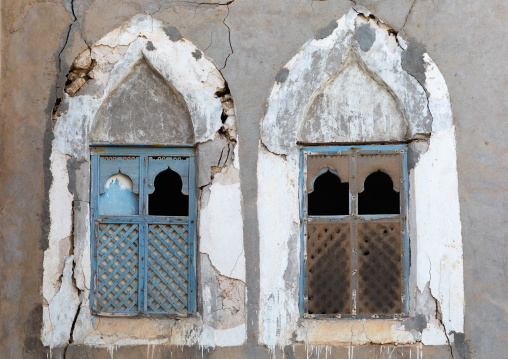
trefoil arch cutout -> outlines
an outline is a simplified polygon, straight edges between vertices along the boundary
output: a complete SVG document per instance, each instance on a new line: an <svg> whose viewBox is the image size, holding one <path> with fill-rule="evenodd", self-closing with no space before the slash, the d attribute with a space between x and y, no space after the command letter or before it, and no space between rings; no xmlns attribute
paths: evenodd
<svg viewBox="0 0 508 359"><path fill-rule="evenodd" d="M146 15L138 15L106 35L80 54L74 61L59 109L55 112L51 155L50 220L49 247L44 254L43 295L44 299L42 339L44 344L52 347L63 346L71 340L76 344L109 345L129 344L123 340L138 336L134 331L138 324L145 327L144 338L136 339L138 344L215 345L241 345L245 340L245 320L244 313L245 275L237 133L234 103L226 81L215 65L192 42L183 38L177 28ZM208 279L198 286L198 308L200 317L177 321L167 318L163 332L149 319L135 319L142 322L135 325L123 325L113 319L101 318L114 328L109 332L93 325L89 302L91 268L90 253L90 145L131 145L193 147L196 155L197 201L198 215L196 227L199 234L196 262L200 277ZM190 195L181 158L152 158L154 163L149 178L150 190L155 189L155 179L159 173L171 168L182 180L182 196ZM129 165L128 157L118 157L108 163L111 167L100 181L101 193L110 175L124 174L132 180L134 194L139 186L135 172L139 167ZM222 308L215 297L203 296L201 291L221 293L226 287L235 291L231 303L238 311ZM222 226L223 215L231 218L232 226ZM60 285L62 273L66 280ZM70 338L72 326L74 335Z"/></svg>
<svg viewBox="0 0 508 359"><path fill-rule="evenodd" d="M258 213L260 240L261 273L260 342L272 348L291 344L295 334L299 341L310 345L321 343L323 337L330 338L329 344L382 344L388 342L402 344L420 342L426 345L445 345L454 341L454 333L463 333L464 316L463 260L456 163L455 136L450 100L445 80L428 54L407 50L415 43L407 43L390 27L365 10L361 14L352 8L334 24L332 32L308 41L278 74L269 98L266 113L261 122L261 137L258 161ZM425 327L415 331L408 330L401 319L383 319L374 330L368 320L362 324L365 334L351 335L357 331L354 320L326 322L310 319L301 320L298 296L300 289L301 227L299 182L303 179L299 146L369 144L408 143L410 157L416 160L409 167L409 232L411 251L411 265L409 281L409 317L425 316ZM347 162L341 165L340 158L332 167L340 173L348 174ZM400 182L388 172L395 192L400 194ZM415 66L406 66L408 60L419 67L422 73L413 73ZM308 170L307 181L316 179L316 172ZM365 178L376 169L368 167L361 175ZM442 321L437 318L436 300L441 309ZM341 334L329 337L330 331ZM274 182L279 190L274 190Z"/></svg>

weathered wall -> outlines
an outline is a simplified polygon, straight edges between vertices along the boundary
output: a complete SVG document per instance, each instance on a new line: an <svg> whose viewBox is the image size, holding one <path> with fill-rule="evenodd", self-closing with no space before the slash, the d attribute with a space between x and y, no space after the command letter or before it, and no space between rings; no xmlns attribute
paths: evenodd
<svg viewBox="0 0 508 359"><path fill-rule="evenodd" d="M447 88L442 76L427 53L418 59L423 74L408 70L406 64L415 43L406 43L400 35L395 36L389 27L367 13L352 9L329 27L328 35L317 37L302 48L279 73L286 70L286 75L274 86L269 98L267 112L261 124L261 142L258 163L258 218L260 230L261 276L260 333L262 342L269 347L289 345L293 340L309 344L422 343L426 345L454 345L456 335L462 341L464 321L463 258L457 180L454 126ZM387 142L412 139L408 152L413 159L409 171L409 211L408 215L411 261L407 294L403 300L409 304L409 318L405 320L346 320L326 321L309 318L301 321L298 306L301 259L307 256L300 227L300 198L299 189L300 165L298 141L315 144ZM368 47L363 38L366 32L369 36ZM423 77L421 85L415 77Z"/></svg>
<svg viewBox="0 0 508 359"><path fill-rule="evenodd" d="M73 60L84 50L112 30L139 13L148 13L177 29L207 55L224 76L234 96L238 121L240 173L243 203L247 298L247 344L240 348L210 350L210 357L263 357L271 354L257 346L260 253L256 202L257 196L256 170L260 120L264 117L267 101L278 72L304 44L332 21L340 18L355 3L348 1L281 0L276 2L243 0L221 1L222 5L202 4L192 1L51 1L43 2L2 0L2 128L1 215L2 241L1 337L2 351L6 357L45 357L40 338L42 318L42 270L43 250L47 248L49 207L48 200L52 177L49 171L52 136L52 111L57 98L61 98L66 76ZM505 77L507 28L508 5L503 0L440 2L403 0L365 1L356 0L357 5L363 5L409 40L421 44L415 55L427 52L439 68L447 83L453 108L456 132L460 208L464 254L465 316L465 335L462 342L455 342L454 357L499 357L508 350L505 338L508 332L506 299L508 291L504 282L507 225L504 220L508 176L505 115L507 109ZM172 352L191 357L203 353L196 347L178 350L144 347L117 349L118 357L149 355L162 356ZM111 356L107 348L98 349L70 345L66 357ZM332 349L336 356L354 353L356 357L374 357L375 347ZM418 347L425 357L444 358L451 356L449 347ZM305 357L312 349L298 346L286 348L285 354ZM375 355L381 359L384 354L381 348ZM333 354L322 349L321 355Z"/></svg>

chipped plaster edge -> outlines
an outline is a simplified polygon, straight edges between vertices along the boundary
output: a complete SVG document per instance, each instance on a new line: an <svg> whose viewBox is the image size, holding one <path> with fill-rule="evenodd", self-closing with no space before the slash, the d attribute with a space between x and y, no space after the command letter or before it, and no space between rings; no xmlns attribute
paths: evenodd
<svg viewBox="0 0 508 359"><path fill-rule="evenodd" d="M95 63L90 82L94 84L91 91L85 86L74 96L65 93L54 127L54 139L52 143L51 168L53 180L50 190L50 244L44 254L43 275L43 327L41 333L43 344L52 347L66 345L71 341L76 344L86 344L98 346L156 344L171 341L178 343L175 334L186 332L189 336L184 345L239 345L245 341L245 324L229 329L216 329L204 324L200 316L179 320L152 320L134 319L138 323L144 323L147 332L140 337L130 333L133 319L105 318L91 317L88 299L90 290L89 283L91 274L89 224L89 211L73 212L73 205L76 200L89 207L89 200L82 200L79 193L70 193L69 188L70 177L78 174L90 179L89 167L83 172L69 173L68 164L71 159L89 163L89 149L88 136L93 126L97 113L108 96L129 74L133 65L143 58L182 93L189 105L194 128L196 142L200 143L216 138L218 131L222 128L233 148L232 158L210 182L214 191L220 191L224 181L228 182L230 207L221 208L227 213L231 211L237 225L242 227L238 148L234 105L230 95L216 95L228 88L227 84L215 66L204 55L198 59L191 55L197 49L189 40L170 41L161 23L146 15L137 15L128 22L106 35L88 50ZM73 275L80 288L72 287L80 295L67 298L72 306L78 308L76 312L62 314L73 317L74 334L68 322L52 323L49 309L65 287L59 283L62 272L65 277ZM205 239L220 243L224 239L236 249L233 271L228 269L227 259L217 264L221 274L245 281L245 262L241 235L232 239L222 234L209 236ZM70 250L62 254L58 244L63 240L68 241L71 248L74 244L75 254L72 261L80 266L78 271L66 266L65 272L61 267ZM117 330L109 335L100 332L105 323L118 323ZM190 332L212 332L214 340L210 343L207 336L191 336ZM222 204L220 197L208 201L207 207L213 208ZM161 325L171 328L170 332L164 332L167 338L159 338ZM79 233L74 233L73 228L79 220L83 225ZM217 260L216 248L205 249ZM220 121L223 111L227 117L225 124ZM66 333L57 340L54 334L58 332ZM149 40L155 49L146 49ZM201 226L198 216L197 229ZM102 327L95 324L102 323Z"/></svg>
<svg viewBox="0 0 508 359"><path fill-rule="evenodd" d="M404 139L412 139L417 133L424 132L432 120L427 107L427 100L425 92L416 79L402 68L401 54L404 50L398 44L397 37L392 35L387 25L367 19L352 8L337 21L337 25L327 37L314 39L304 44L297 53L282 69L289 71L282 81L276 80L270 94L266 114L261 121L261 141L272 152L278 154L287 154L293 143L297 141L298 132L302 125L306 107L300 104L310 104L313 96L317 95L320 87L331 77L341 72L352 51L365 67L371 75L375 75L375 81L383 84L395 100L407 126L407 133ZM370 51L361 51L357 42L352 41L358 24L368 24L377 35ZM286 118L283 124L277 120L282 117ZM318 72L312 72L315 67L323 69ZM378 57L383 57L384 61L378 61Z"/></svg>
<svg viewBox="0 0 508 359"><path fill-rule="evenodd" d="M410 192L416 195L410 201L411 232L415 237L411 242L412 254L412 267L410 278L411 315L424 312L428 322L423 331L405 330L398 320L389 321L396 330L388 339L372 338L366 340L345 336L331 340L329 344L383 344L387 343L408 344L418 342L428 345L453 345L452 332L462 333L464 324L464 300L462 244L456 163L455 134L448 90L443 77L428 55L424 54L426 80L424 87L429 96L427 105L419 109L432 115L432 132L428 151L421 156L418 163L410 175ZM289 147L279 142L287 134L277 120L279 103L295 100L284 99L283 84L275 83L270 96L267 113L262 122L262 135L259 147L258 170L258 210L261 258L260 271L265 275L261 277L260 304L260 333L259 342L273 349L277 346L283 347L295 340L310 344L319 343L326 332L318 330L313 336L308 337L310 327L322 326L318 320L300 319L298 307L298 293L287 289L284 276L289 260L300 262L299 204L298 195L299 167L296 141ZM430 286L430 292L436 301L435 310L428 310L416 302L417 290L422 293L426 284ZM311 40L285 67L290 70L286 82L291 80L291 73L298 78L301 74L293 71L299 68L298 64L306 60L305 47L318 40ZM332 332L343 331L350 334L355 325L348 321L331 321ZM369 332L375 327L370 321L357 320L353 323L363 323L359 334ZM290 253L288 244L295 240L297 250ZM339 25L348 21L349 13L338 21ZM420 85L416 84L418 96L425 92ZM443 198L450 202L445 206L440 206ZM329 36L337 36L340 26ZM273 189L273 182L278 184L279 192ZM323 75L315 74L316 77L331 76L323 71ZM447 218L438 225L439 218ZM433 181L433 186L424 185Z"/></svg>

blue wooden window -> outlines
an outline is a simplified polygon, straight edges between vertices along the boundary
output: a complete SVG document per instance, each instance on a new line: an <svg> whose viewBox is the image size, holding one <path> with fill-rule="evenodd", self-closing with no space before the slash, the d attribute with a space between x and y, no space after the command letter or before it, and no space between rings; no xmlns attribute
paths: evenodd
<svg viewBox="0 0 508 359"><path fill-rule="evenodd" d="M195 238L196 210L194 164L194 153L192 148L91 147L91 242L92 264L92 290L90 296L92 312L97 315L189 315L195 312L196 293L195 266Z"/></svg>
<svg viewBox="0 0 508 359"><path fill-rule="evenodd" d="M300 212L302 221L301 254L300 312L304 317L365 318L399 317L408 315L409 241L407 217L408 190L407 145L378 145L372 146L310 146L301 148L300 195L301 201Z"/></svg>

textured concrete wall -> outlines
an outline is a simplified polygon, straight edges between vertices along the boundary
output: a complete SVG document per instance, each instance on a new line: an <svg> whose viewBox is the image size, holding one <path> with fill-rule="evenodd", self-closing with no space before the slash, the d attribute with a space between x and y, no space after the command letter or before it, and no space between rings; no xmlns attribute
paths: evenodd
<svg viewBox="0 0 508 359"><path fill-rule="evenodd" d="M0 335L3 357L46 357L40 338L43 305L41 296L43 251L47 248L49 207L48 200L52 178L49 170L52 135L52 112L62 93L71 63L82 51L112 30L138 13L146 13L177 28L182 35L204 51L222 73L234 95L240 143L239 157L243 204L247 299L247 344L240 348L209 350L210 357L263 357L272 354L257 345L259 297L259 240L256 203L257 193L256 169L260 119L264 116L269 94L279 71L309 39L313 38L333 20L337 20L353 5L364 6L408 39L419 43L422 52L427 52L440 69L447 83L455 116L460 205L464 253L465 317L465 336L453 351L453 356L471 358L500 357L508 351L506 336L508 332L506 275L507 227L506 223L508 166L505 123L508 104L506 100L506 53L508 5L504 0L490 0L486 2L406 0L338 1L284 0L275 1L251 0L218 1L214 4L195 1L156 1L84 0L35 2L26 0L12 1L2 0L2 52L1 66L2 102L1 130L2 164L0 188L2 246L0 268L2 283L0 298L1 323ZM173 351L188 358L202 354L201 348L193 347L181 351L165 348L138 347L134 349L119 348L117 357L164 356ZM337 348L328 353L340 357L354 353L358 357L383 358L385 348ZM111 357L109 350L69 345L65 357ZM444 347L421 347L424 357L450 358L450 348ZM286 348L285 356L304 357L308 354L317 357L317 350L297 346ZM63 354L64 348L52 351L55 358Z"/></svg>

